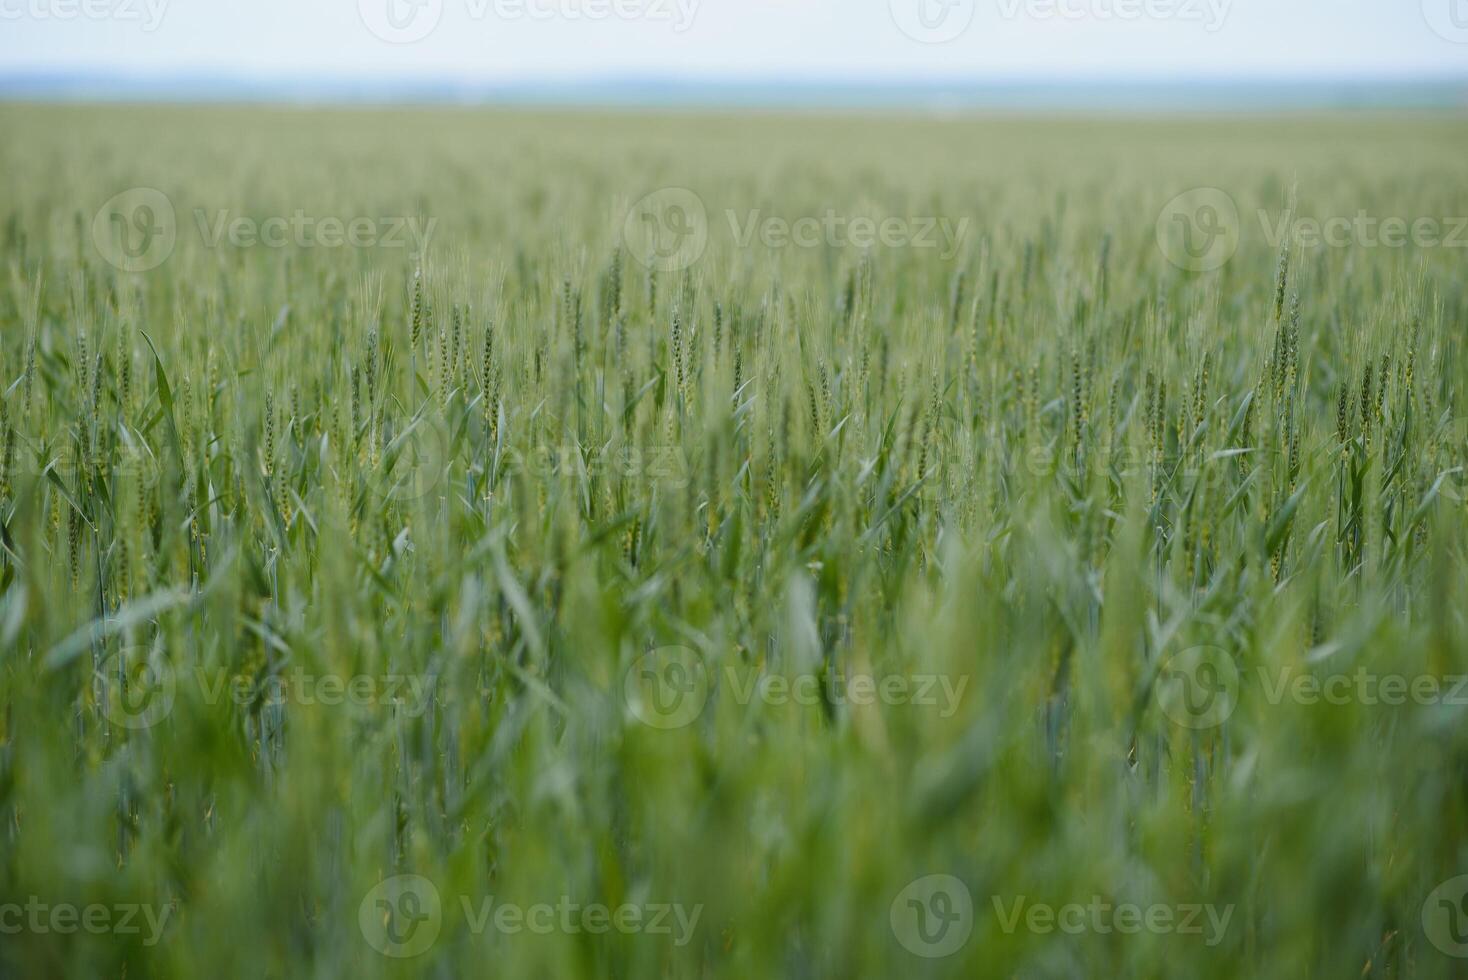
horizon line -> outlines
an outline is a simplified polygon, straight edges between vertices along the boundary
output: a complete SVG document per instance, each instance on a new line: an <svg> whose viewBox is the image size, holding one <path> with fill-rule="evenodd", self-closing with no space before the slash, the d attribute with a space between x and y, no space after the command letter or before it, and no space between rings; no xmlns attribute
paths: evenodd
<svg viewBox="0 0 1468 980"><path fill-rule="evenodd" d="M663 108L906 108L958 112L966 109L1255 111L1261 109L1468 109L1468 74L1355 75L1321 78L1258 75L1180 79L1146 75L1006 76L809 76L661 75L643 72L503 78L472 78L455 75L408 75L388 79L344 72L280 76L173 69L158 71L25 69L0 72L0 102L219 104L472 105Z"/></svg>

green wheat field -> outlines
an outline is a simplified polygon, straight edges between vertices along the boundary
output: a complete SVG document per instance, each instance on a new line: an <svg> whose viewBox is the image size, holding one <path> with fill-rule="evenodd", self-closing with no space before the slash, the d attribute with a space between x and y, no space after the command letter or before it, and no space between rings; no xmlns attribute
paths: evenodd
<svg viewBox="0 0 1468 980"><path fill-rule="evenodd" d="M1067 119L468 110L8 106L0 113L0 961L3 977L795 977L1459 977L1468 971L1468 129L1460 115Z"/></svg>

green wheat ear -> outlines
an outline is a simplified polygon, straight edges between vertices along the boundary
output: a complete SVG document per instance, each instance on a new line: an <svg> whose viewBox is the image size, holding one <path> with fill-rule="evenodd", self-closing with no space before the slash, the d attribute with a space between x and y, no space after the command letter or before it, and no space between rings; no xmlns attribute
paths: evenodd
<svg viewBox="0 0 1468 980"><path fill-rule="evenodd" d="M412 302L410 322L410 340L411 348L415 353L419 348L425 317L425 305L423 287L423 271L421 265L415 270L412 283Z"/></svg>

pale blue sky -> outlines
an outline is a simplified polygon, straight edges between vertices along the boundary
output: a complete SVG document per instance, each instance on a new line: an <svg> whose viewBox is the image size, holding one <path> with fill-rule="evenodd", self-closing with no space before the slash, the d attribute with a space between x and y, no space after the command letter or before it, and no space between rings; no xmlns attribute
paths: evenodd
<svg viewBox="0 0 1468 980"><path fill-rule="evenodd" d="M358 76L378 81L412 76L488 81L567 79L612 75L765 78L1073 78L1405 77L1468 73L1468 0L0 0L0 74L19 71L209 72L223 76L314 77Z"/></svg>

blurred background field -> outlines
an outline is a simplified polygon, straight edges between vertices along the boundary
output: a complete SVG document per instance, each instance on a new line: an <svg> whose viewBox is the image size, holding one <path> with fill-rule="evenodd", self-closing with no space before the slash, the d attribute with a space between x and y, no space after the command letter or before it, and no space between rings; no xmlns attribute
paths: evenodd
<svg viewBox="0 0 1468 980"><path fill-rule="evenodd" d="M84 106L1 105L0 371L0 903L144 905L163 923L156 935L25 929L0 936L0 972L22 976L322 976L1460 976L1468 949L1467 692L1465 529L1468 130L1457 113L1137 118L534 110ZM489 897L497 903L678 906L689 929L504 931L474 918ZM1091 904L1211 908L1200 929L1014 926L1011 909ZM898 244L833 241L825 216L897 221ZM1284 682L1366 671L1379 687L1314 702ZM902 678L907 693L864 705L833 696L832 678ZM1342 245L1276 236L1293 218L1353 220ZM818 678L817 704L747 693L758 678ZM1384 220L1440 222L1439 241L1381 242ZM823 222L813 245L762 238L768 219ZM1384 676L1434 681L1438 695L1384 704ZM366 244L324 245L321 222L362 220ZM279 247L217 229L284 227ZM1209 202L1172 221L1179 194Z"/></svg>

